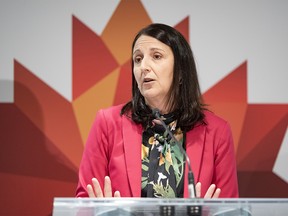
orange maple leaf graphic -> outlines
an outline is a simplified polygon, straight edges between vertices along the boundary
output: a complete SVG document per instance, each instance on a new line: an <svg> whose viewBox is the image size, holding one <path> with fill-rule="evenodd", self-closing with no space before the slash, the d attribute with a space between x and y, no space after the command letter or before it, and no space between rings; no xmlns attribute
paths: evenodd
<svg viewBox="0 0 288 216"><path fill-rule="evenodd" d="M47 214L51 209L52 198L56 196L73 196L76 186L78 169L86 139L96 113L99 109L126 102L131 99L131 70L130 65L131 43L137 31L152 22L140 1L121 1L103 32L101 36L97 35L76 17L72 16L73 30L73 70L73 102L68 101L37 77L19 61L14 61L15 102L11 104L0 104L0 126L1 134L0 141L2 150L0 156L1 185L10 185L12 181L23 191L22 195L8 187L4 187L1 191L2 196L12 198L3 200L3 206L9 206L9 201L20 203L23 207ZM245 62L205 93L204 98L206 103L211 104L210 109L231 123L236 149L240 190L240 196L266 196L265 192L260 191L261 187L266 187L269 196L285 197L288 193L288 185L272 173L272 168L287 126L288 118L288 104L247 104L247 62ZM187 17L175 26L184 36L188 41L189 37L189 18ZM33 205L40 199L44 203L38 206ZM27 193L32 199L23 199Z"/></svg>

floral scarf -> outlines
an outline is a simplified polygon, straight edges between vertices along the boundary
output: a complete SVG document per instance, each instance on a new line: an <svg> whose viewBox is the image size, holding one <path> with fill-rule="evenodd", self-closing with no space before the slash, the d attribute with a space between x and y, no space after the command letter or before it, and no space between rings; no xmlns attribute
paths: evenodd
<svg viewBox="0 0 288 216"><path fill-rule="evenodd" d="M142 162L142 184L141 197L149 197L168 198L183 197L184 185L184 178L185 158L182 153L179 144L183 146L185 142L185 136L180 128L176 128L177 122L174 118L173 114L162 115L161 117L178 142L178 144L171 138L163 126L157 120L153 120L151 125L144 130L142 136L142 152L141 156Z"/></svg>

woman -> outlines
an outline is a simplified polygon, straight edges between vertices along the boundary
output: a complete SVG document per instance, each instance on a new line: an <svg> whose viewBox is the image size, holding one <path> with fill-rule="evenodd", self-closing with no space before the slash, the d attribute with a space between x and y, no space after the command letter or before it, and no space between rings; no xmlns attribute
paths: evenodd
<svg viewBox="0 0 288 216"><path fill-rule="evenodd" d="M195 63L191 49L184 37L172 27L162 24L151 24L137 34L132 45L132 100L126 104L112 107L98 112L87 141L79 171L79 181L77 189L77 197L121 197L160 197L164 198L181 197L188 197L187 182L187 174L188 170L185 157L181 149L184 148L190 159L196 182L196 197L214 198L221 197L238 197L238 187L233 142L230 129L228 123L206 110L202 102ZM173 136L162 126L163 122L167 125ZM161 116L155 116L155 109L157 113Z"/></svg>

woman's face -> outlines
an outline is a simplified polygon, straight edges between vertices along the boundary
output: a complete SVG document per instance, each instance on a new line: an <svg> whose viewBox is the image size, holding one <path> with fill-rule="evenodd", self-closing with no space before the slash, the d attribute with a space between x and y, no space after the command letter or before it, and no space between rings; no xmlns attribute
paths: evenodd
<svg viewBox="0 0 288 216"><path fill-rule="evenodd" d="M174 60L174 56L172 51L170 47L156 39L149 36L143 35L138 38L135 44L133 51L133 58L134 66L133 71L138 87L146 102L151 108L157 108L163 113L168 111L166 105L168 95L172 82L173 78Z"/></svg>

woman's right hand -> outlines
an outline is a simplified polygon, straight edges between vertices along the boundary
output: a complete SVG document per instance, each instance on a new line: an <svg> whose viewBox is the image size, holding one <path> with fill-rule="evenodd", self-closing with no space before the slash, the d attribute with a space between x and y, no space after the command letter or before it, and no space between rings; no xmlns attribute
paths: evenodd
<svg viewBox="0 0 288 216"><path fill-rule="evenodd" d="M87 191L90 198L95 198L95 197L99 198L108 197L113 197L112 194L112 190L110 177L106 176L104 179L104 190L103 192L98 181L96 178L92 178L92 184L88 184L87 187ZM114 197L121 197L120 192L115 190Z"/></svg>

